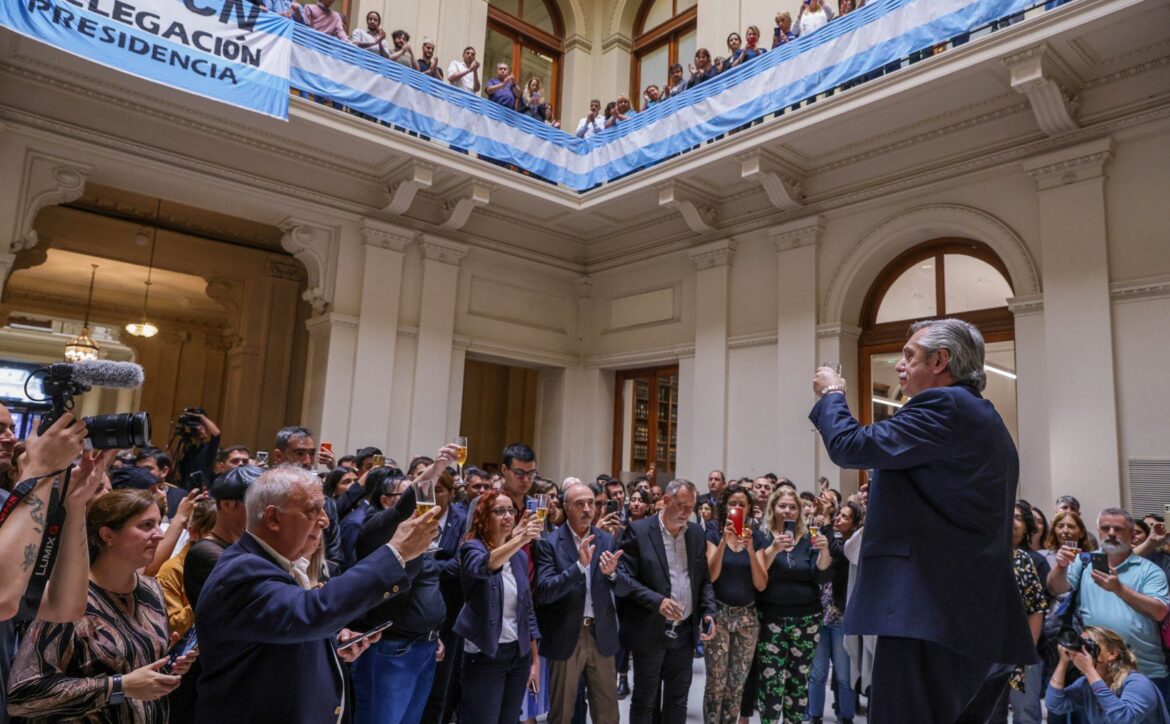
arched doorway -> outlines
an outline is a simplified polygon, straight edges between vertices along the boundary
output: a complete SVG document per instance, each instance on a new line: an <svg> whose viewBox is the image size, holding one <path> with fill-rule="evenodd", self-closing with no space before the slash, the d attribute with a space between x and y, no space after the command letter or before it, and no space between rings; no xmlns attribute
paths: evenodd
<svg viewBox="0 0 1170 724"><path fill-rule="evenodd" d="M860 409L862 423L868 424L888 418L908 399L901 390L894 368L907 337L907 327L914 321L950 317L962 319L978 326L985 338L988 385L984 394L997 408L1013 436L1017 439L1014 317L1007 307L1007 299L1014 295L1007 267L989 246L980 242L961 238L941 238L915 246L892 260L879 274L867 293L862 312L862 331L859 343L860 388L864 395Z"/></svg>

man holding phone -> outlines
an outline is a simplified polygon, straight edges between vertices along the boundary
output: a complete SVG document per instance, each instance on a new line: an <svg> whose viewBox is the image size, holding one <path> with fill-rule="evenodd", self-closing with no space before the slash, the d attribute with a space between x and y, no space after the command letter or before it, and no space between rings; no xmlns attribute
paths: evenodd
<svg viewBox="0 0 1170 724"><path fill-rule="evenodd" d="M1058 595L1074 589L1078 591L1078 604L1085 625L1111 629L1123 638L1137 658L1139 668L1163 693L1163 697L1170 695L1170 673L1167 669L1162 647L1160 624L1167 614L1170 591L1165 573L1158 565L1134 553L1132 546L1134 523L1131 514L1120 508L1107 508L1098 515L1098 534L1103 552L1090 554L1088 564L1074 549L1062 548L1057 554L1056 564L1049 574L1047 583L1051 592Z"/></svg>
<svg viewBox="0 0 1170 724"><path fill-rule="evenodd" d="M974 325L951 318L914 323L896 368L903 392L911 399L890 418L863 428L846 405L846 381L831 367L818 368L812 386L819 400L809 414L833 462L842 468L873 469L860 567L845 619L846 634L877 635L869 723L986 721L1008 681L996 676L1004 664L1035 664L1036 652L1012 569L1011 539L1018 474L1018 456L1010 434L992 404L980 396L986 384L983 337Z"/></svg>

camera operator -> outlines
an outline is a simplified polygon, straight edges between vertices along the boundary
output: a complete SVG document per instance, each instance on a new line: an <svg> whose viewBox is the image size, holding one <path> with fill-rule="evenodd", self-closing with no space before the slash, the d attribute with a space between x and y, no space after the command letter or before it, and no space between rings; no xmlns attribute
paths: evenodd
<svg viewBox="0 0 1170 724"><path fill-rule="evenodd" d="M0 549L13 554L0 556L0 621L14 619L20 611L21 602L35 569L44 531L54 481L82 452L87 428L66 411L43 435L31 434L20 464L22 478L13 494L20 495L24 482L33 489L17 504L0 527ZM114 451L86 453L71 475L69 488L63 502L67 521L62 531L59 556L43 596L35 613L36 618L56 622L74 621L84 616L87 594L88 554L85 525L85 507L99 487ZM11 415L5 406L0 405L0 471L12 466L12 453L16 442ZM8 500L9 493L0 492L0 506Z"/></svg>
<svg viewBox="0 0 1170 724"><path fill-rule="evenodd" d="M1110 630L1091 626L1084 629L1081 644L1073 650L1060 646L1060 661L1049 684L1046 701L1049 714L1079 714L1086 721L1110 724L1128 722L1165 722L1170 716L1156 686L1151 680L1139 672L1137 659L1120 635ZM1065 682L1070 663L1085 675L1066 687Z"/></svg>
<svg viewBox="0 0 1170 724"><path fill-rule="evenodd" d="M178 444L172 448L175 454L176 465L179 475L179 484L186 489L192 488L192 473L200 472L205 485L210 483L216 475L216 461L220 443L220 430L201 407L186 408L176 422L175 436Z"/></svg>

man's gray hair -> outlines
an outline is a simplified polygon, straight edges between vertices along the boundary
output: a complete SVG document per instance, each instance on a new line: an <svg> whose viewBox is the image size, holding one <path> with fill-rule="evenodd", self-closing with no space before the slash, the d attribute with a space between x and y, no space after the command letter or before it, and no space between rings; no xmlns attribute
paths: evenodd
<svg viewBox="0 0 1170 724"><path fill-rule="evenodd" d="M263 472L248 488L245 494L245 506L248 530L250 530L263 520L265 510L270 506L282 507L297 490L307 493L315 486L321 486L321 481L315 473L293 464L283 464Z"/></svg>
<svg viewBox="0 0 1170 724"><path fill-rule="evenodd" d="M928 355L942 349L946 349L950 355L947 369L956 382L973 388L981 392L986 388L985 355L985 347L982 335L976 326L960 319L949 318L945 319L920 321L911 325L909 332L911 336L921 330L927 330L919 342Z"/></svg>
<svg viewBox="0 0 1170 724"><path fill-rule="evenodd" d="M565 501L568 501L570 496L570 492L573 488L580 487L588 489L592 494L597 495L590 484L582 481L578 478L574 477L569 477L564 480L563 483L562 493Z"/></svg>
<svg viewBox="0 0 1170 724"><path fill-rule="evenodd" d="M668 483L663 492L664 495L674 496L683 489L687 489L694 495L698 495L697 489L694 483L686 479L680 478L676 478Z"/></svg>
<svg viewBox="0 0 1170 724"><path fill-rule="evenodd" d="M1099 513L1097 520L1098 528L1100 527L1101 518L1107 516L1113 516L1122 517L1126 520L1129 530L1134 530L1135 526L1135 520L1131 513L1124 509L1116 507L1111 507L1103 510Z"/></svg>
<svg viewBox="0 0 1170 724"><path fill-rule="evenodd" d="M285 451L294 440L304 438L311 438L312 434L310 430L304 427L298 426L288 426L279 430L275 438L274 449Z"/></svg>

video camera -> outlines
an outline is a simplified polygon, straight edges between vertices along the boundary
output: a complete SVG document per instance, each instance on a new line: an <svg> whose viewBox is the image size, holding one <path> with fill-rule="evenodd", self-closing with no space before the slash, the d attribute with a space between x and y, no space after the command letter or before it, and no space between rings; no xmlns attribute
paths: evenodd
<svg viewBox="0 0 1170 724"><path fill-rule="evenodd" d="M206 415L206 409L199 407L189 407L184 409L182 413L174 423L175 431L175 435L182 439L191 439L199 435L199 428L202 424L203 417Z"/></svg>
<svg viewBox="0 0 1170 724"><path fill-rule="evenodd" d="M90 360L76 363L56 363L35 371L25 380L26 394L29 381L42 374L42 390L52 409L42 417L38 430L41 435L66 412L73 409L75 396L82 394L95 387L136 388L144 382L142 368L135 363ZM87 445L93 449L115 449L151 446L151 421L147 411L129 413L113 413L82 418L87 428Z"/></svg>

